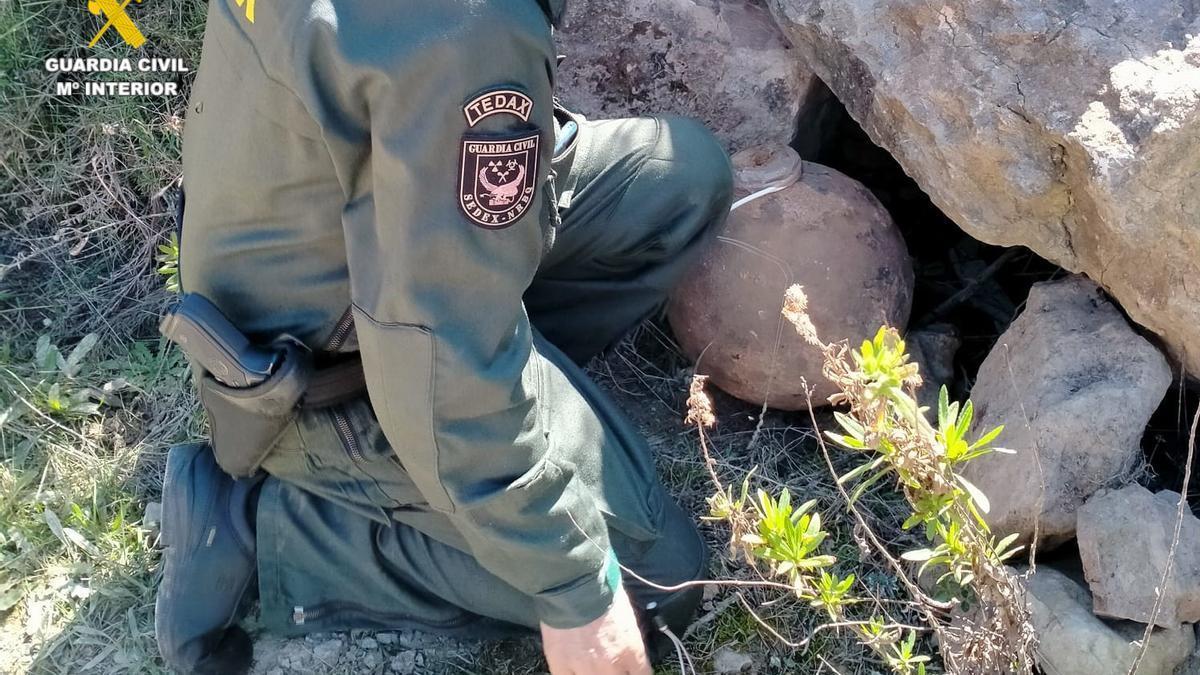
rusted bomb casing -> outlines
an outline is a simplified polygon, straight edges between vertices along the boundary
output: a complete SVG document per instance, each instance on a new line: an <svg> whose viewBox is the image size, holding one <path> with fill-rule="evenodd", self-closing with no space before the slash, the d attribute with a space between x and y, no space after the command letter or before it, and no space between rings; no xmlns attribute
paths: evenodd
<svg viewBox="0 0 1200 675"><path fill-rule="evenodd" d="M823 376L821 351L803 341L781 315L785 290L793 283L802 285L809 299L809 314L823 342L849 340L853 345L873 336L881 324L904 328L909 317L915 278L905 242L887 211L864 185L830 168L802 160L792 148L755 147L733 155L736 196L740 199L770 188L781 188L736 205L719 237L671 294L667 316L684 353L697 364L696 370L721 389L745 401L786 410L806 409L805 381L813 390L813 403L822 405L836 390Z"/></svg>

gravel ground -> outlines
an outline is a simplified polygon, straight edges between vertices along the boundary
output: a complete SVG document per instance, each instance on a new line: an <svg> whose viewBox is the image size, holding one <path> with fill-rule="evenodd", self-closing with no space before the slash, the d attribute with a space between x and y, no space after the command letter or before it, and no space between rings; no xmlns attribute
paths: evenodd
<svg viewBox="0 0 1200 675"><path fill-rule="evenodd" d="M454 673L476 673L482 645L478 643L464 643L407 631L378 633L352 631L348 633L326 633L291 639L262 636L256 642L253 675L361 673L408 675L440 675Z"/></svg>

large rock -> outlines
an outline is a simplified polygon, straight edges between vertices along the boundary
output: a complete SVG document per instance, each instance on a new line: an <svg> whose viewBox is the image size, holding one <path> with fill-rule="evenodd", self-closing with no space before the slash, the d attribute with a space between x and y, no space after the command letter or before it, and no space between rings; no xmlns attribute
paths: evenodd
<svg viewBox="0 0 1200 675"><path fill-rule="evenodd" d="M1147 423L1171 383L1171 374L1163 354L1134 332L1116 308L1104 299L1096 286L1081 276L1037 284L1032 287L1024 311L1001 337L980 368L971 396L976 410L974 429L984 430L1006 425L996 444L1016 454L992 454L972 461L963 472L990 498L991 510L986 517L999 536L1018 531L1023 542L1030 542L1037 520L1042 541L1050 547L1074 536L1077 509L1102 486L1125 484L1140 455L1139 443Z"/></svg>
<svg viewBox="0 0 1200 675"><path fill-rule="evenodd" d="M877 143L890 151L947 215L971 234L993 244L1023 244L1071 271L1085 272L1112 293L1134 320L1164 337L1193 373L1200 372L1200 190L1196 190L1200 149L1200 11L1192 0L771 0L771 7L807 64L828 84Z"/></svg>
<svg viewBox="0 0 1200 675"><path fill-rule="evenodd" d="M1168 558L1177 516L1178 493L1167 491L1154 494L1138 484L1117 490L1100 493L1089 499L1078 512L1077 532L1079 549L1089 587L1094 597L1094 610L1098 615L1148 622L1155 602L1155 590L1159 585ZM1186 508L1172 570L1155 623L1167 627L1175 627L1182 622L1200 622L1200 521Z"/></svg>
<svg viewBox="0 0 1200 675"><path fill-rule="evenodd" d="M1028 587L1032 622L1039 639L1038 656L1039 664L1047 675L1126 675L1139 650L1145 626L1125 621L1102 621L1091 612L1091 600L1087 589L1063 573L1041 564L1028 582ZM1138 675L1172 675L1189 656L1195 645L1196 636L1192 626L1177 626L1171 629L1156 629L1150 637L1149 645L1137 671Z"/></svg>
<svg viewBox="0 0 1200 675"><path fill-rule="evenodd" d="M556 34L560 52L567 57L558 70L558 93L567 106L594 118L667 113L682 114L702 120L733 150L757 144L787 144L796 132L799 113L813 90L817 99L824 89L801 64L760 0L570 0L562 29Z"/></svg>
<svg viewBox="0 0 1200 675"><path fill-rule="evenodd" d="M781 316L785 290L793 284L802 284L809 299L809 313L822 341L849 340L853 345L873 336L881 324L903 327L908 321L914 284L913 270L904 241L886 210L862 184L830 168L801 160L791 148L745 150L734 156L736 194L740 197L771 187L784 188L743 204L732 212L720 237L672 293L667 314L683 352L696 362L696 372L710 376L714 385L746 401L792 411L807 407L806 384L813 389L812 400L819 405L837 390L822 374L823 353L805 341Z"/></svg>

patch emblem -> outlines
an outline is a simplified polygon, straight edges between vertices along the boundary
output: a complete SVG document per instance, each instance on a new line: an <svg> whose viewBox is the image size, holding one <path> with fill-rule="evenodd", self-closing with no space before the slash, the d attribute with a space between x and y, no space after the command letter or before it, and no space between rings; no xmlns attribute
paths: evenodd
<svg viewBox="0 0 1200 675"><path fill-rule="evenodd" d="M502 138L465 137L462 141L459 187L460 205L465 215L478 225L490 229L501 229L509 226L526 213L533 202L538 168L540 133L508 139Z"/></svg>
<svg viewBox="0 0 1200 675"><path fill-rule="evenodd" d="M527 95L515 90L502 89L487 92L478 96L463 107L463 111L469 127L473 127L481 120L491 115L503 113L514 115L524 122L528 121L532 112L533 102Z"/></svg>

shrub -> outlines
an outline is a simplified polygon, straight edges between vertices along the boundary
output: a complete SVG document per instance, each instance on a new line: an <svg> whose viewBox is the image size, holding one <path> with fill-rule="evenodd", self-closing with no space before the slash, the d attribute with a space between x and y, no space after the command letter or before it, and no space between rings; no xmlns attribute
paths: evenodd
<svg viewBox="0 0 1200 675"><path fill-rule="evenodd" d="M953 672L985 673L1032 672L1034 639L1021 580L1003 562L1018 551L1013 534L997 540L983 517L989 507L987 497L960 473L967 463L990 452L1004 451L992 445L1003 428L990 429L972 440L973 403L950 402L945 386L940 391L935 427L913 395L921 383L917 365L911 362L898 331L885 326L856 350L845 344L823 344L807 313L807 300L800 286L792 286L785 296L783 315L808 343L823 351L823 374L840 390L829 401L842 409L833 414L839 429L823 434L841 448L865 456L861 465L838 476L823 438L817 436L827 465L860 529L902 582L938 639L944 664ZM878 602L869 619L852 620L846 609L868 601L854 595L855 574L842 577L829 571L838 559L819 550L826 537L814 500L795 507L786 487L775 497L760 489L749 499L751 474L744 477L739 495L721 484L704 433L715 421L711 402L704 390L704 376L696 376L690 389L688 422L695 423L717 492L709 499L710 517L730 526L732 547L750 564L765 563L767 577L784 580L795 596L825 613L834 627L849 629L898 674L925 673L929 656L916 654L917 630L886 622ZM902 553L899 560L870 529L855 505L868 488L890 481L904 497L911 510L902 528L921 528L930 546ZM901 560L916 566L917 580L932 572L946 599L934 599L923 589Z"/></svg>

